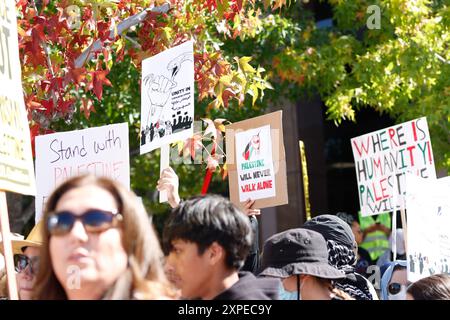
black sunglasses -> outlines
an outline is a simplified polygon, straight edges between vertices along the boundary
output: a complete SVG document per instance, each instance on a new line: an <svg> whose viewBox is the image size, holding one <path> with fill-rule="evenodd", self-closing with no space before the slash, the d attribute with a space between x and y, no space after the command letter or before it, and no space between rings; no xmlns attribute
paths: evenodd
<svg viewBox="0 0 450 320"><path fill-rule="evenodd" d="M403 285L399 283L392 283L390 284L389 284L388 288L388 292L391 294L398 294L400 292Z"/></svg>
<svg viewBox="0 0 450 320"><path fill-rule="evenodd" d="M64 235L70 232L74 225L76 220L80 220L87 232L95 233L99 233L111 228L116 227L123 218L121 214L114 212L106 211L98 209L90 209L81 215L77 215L69 211L62 211L53 213L48 216L47 225L48 230L51 235Z"/></svg>
<svg viewBox="0 0 450 320"><path fill-rule="evenodd" d="M31 274L35 275L38 273L39 269L39 258L38 256L31 258L27 257L26 255L20 254L15 254L14 257L14 263L16 272L20 273L24 271L27 267L31 268L29 269Z"/></svg>

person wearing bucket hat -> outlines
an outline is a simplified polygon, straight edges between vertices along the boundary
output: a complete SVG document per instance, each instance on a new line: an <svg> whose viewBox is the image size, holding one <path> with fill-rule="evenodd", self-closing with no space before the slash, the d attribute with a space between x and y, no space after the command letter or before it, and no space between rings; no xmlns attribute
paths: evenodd
<svg viewBox="0 0 450 320"><path fill-rule="evenodd" d="M325 238L328 251L328 260L331 265L344 272L346 276L345 278L334 282L335 286L348 294L352 297L358 300L378 300L376 292L372 284L363 276L355 272L355 268L357 261L357 244L353 233L349 225L343 220L336 216L327 214L314 217L304 223L303 228L319 232Z"/></svg>
<svg viewBox="0 0 450 320"><path fill-rule="evenodd" d="M345 278L345 274L328 263L328 253L325 240L322 235L317 232L300 228L295 228L271 236L264 244L261 265L260 277L274 277L282 279L279 296L283 300L328 300L333 297L331 280L333 280Z"/></svg>
<svg viewBox="0 0 450 320"><path fill-rule="evenodd" d="M12 242L12 246L14 257L14 261L16 273L17 287L20 300L31 300L32 296L32 292L36 278L37 273L39 269L40 249L43 243L42 232L43 224L39 221L33 228L25 240L23 238L17 237L13 238Z"/></svg>

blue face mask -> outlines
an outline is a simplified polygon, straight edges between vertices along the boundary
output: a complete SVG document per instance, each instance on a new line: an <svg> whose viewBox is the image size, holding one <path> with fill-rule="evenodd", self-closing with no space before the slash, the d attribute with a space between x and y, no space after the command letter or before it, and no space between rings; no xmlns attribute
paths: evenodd
<svg viewBox="0 0 450 320"><path fill-rule="evenodd" d="M298 290L296 291L289 291L285 290L283 284L280 285L279 290L279 300L300 300L301 298L299 294L300 289L299 286L299 278L297 275L298 286L297 284Z"/></svg>
<svg viewBox="0 0 450 320"><path fill-rule="evenodd" d="M293 292L285 290L282 284L279 289L279 300L299 300L298 297L298 292L293 291Z"/></svg>

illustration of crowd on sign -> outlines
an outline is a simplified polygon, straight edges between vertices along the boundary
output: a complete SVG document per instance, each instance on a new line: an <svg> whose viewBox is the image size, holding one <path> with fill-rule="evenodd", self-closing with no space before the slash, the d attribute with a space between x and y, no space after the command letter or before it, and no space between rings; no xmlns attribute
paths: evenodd
<svg viewBox="0 0 450 320"><path fill-rule="evenodd" d="M178 189L183 184L172 167L161 165L159 178L154 176L157 191L165 193L169 215L159 238L142 201L130 188L130 170L129 123L120 123L38 136L35 140L35 167L33 162L29 128L22 93L14 0L2 0L0 6L0 30L8 30L9 37L0 41L0 61L9 63L0 67L0 206L2 231L0 241L0 297L6 299L69 300L129 300L133 299L168 300L420 300L450 300L450 177L437 178L427 121L424 116L348 140L354 155L356 181L354 192L359 195L360 217L344 212L318 215L304 222L301 227L289 228L270 235L265 239L260 253L258 219L261 209L289 204L286 161L283 132L282 110L229 124L225 128L229 197L210 194L191 194L182 201ZM170 144L193 137L194 103L194 41L188 41L142 61L140 135L140 154L161 148L161 159ZM10 233L5 190L35 196L35 227L25 236ZM186 305L177 310L177 314L192 314L196 311ZM271 304L265 304L260 311L268 314ZM401 228L397 228L397 211L401 216ZM155 172L138 172L152 177Z"/></svg>

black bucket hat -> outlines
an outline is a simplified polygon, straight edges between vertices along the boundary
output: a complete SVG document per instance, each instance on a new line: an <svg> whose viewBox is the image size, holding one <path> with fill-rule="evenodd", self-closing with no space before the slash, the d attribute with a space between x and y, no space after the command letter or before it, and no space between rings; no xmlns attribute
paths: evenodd
<svg viewBox="0 0 450 320"><path fill-rule="evenodd" d="M305 274L327 279L340 279L345 278L345 274L332 266L328 262L328 254L326 242L322 235L317 232L300 228L295 228L274 235L265 241L263 250L261 266L259 276L269 276L282 278L286 278L293 275Z"/></svg>

